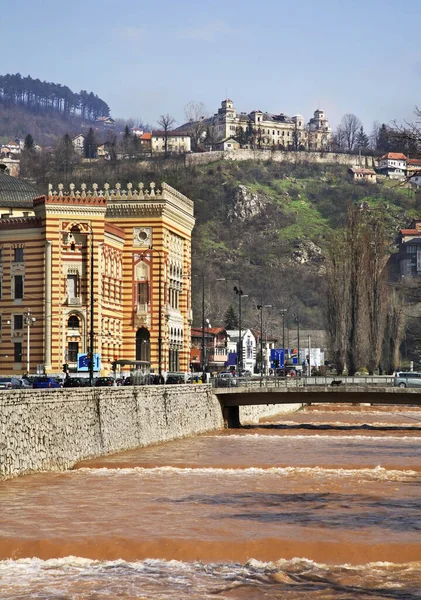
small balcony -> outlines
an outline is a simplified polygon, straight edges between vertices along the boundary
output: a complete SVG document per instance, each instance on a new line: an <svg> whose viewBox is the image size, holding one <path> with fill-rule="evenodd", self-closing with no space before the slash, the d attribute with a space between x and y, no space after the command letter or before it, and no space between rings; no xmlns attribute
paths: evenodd
<svg viewBox="0 0 421 600"><path fill-rule="evenodd" d="M68 306L81 306L82 304L82 298L80 297L74 297L68 296L67 301Z"/></svg>

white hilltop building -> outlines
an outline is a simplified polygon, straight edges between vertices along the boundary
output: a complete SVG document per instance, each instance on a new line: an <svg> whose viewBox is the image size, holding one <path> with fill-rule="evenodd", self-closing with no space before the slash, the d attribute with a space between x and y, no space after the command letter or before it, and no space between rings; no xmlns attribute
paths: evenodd
<svg viewBox="0 0 421 600"><path fill-rule="evenodd" d="M317 109L307 124L303 116L298 114L290 117L283 113L273 114L259 110L254 110L250 113L237 111L231 99L225 99L216 113L210 118L202 119L204 124L204 133L209 126L213 129L213 149L227 150L241 147L286 150L329 150L332 132L327 118L323 110ZM192 124L187 123L174 130L178 132L188 131Z"/></svg>

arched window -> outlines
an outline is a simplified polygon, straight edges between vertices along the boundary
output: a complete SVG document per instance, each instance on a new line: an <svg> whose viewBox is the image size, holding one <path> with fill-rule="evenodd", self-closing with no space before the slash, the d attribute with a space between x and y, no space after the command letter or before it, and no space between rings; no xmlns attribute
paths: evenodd
<svg viewBox="0 0 421 600"><path fill-rule="evenodd" d="M67 325L69 329L78 329L80 325L79 318L75 315L71 315L68 320Z"/></svg>

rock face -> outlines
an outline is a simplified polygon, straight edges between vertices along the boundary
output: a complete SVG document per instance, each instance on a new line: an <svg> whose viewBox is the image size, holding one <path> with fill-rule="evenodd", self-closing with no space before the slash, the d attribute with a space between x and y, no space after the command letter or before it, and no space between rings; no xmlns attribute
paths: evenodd
<svg viewBox="0 0 421 600"><path fill-rule="evenodd" d="M294 241L294 249L292 253L292 261L297 264L301 264L303 265L313 263L319 263L323 261L323 254L321 248L319 247L310 240L306 239L300 239L300 238Z"/></svg>
<svg viewBox="0 0 421 600"><path fill-rule="evenodd" d="M250 190L247 186L239 185L235 195L233 207L228 212L227 216L229 221L232 222L236 220L247 221L260 214L261 214L267 202L267 198L263 194Z"/></svg>

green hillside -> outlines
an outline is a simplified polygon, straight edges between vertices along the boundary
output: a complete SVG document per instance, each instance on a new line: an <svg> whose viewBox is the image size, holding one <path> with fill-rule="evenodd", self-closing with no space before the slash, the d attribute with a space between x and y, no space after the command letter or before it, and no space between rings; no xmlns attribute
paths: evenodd
<svg viewBox="0 0 421 600"><path fill-rule="evenodd" d="M274 309L266 312L276 332L280 308L289 307L290 327L294 326L291 314L298 311L302 328L323 328L324 284L324 251L333 232L344 224L348 204L358 205L365 203L376 210L376 215L387 223L392 249L397 232L409 219L418 215L421 208L421 196L386 180L376 184L355 184L348 177L346 167L336 165L282 164L271 162L223 162L197 167L187 167L180 161L113 165L101 163L92 164L70 179L76 183L131 183L155 181L159 185L163 180L194 200L197 221L193 237L193 274L204 273L206 280L206 315L214 326L221 324L230 302L236 306L237 299L233 291L233 282L216 282L218 278L240 278L243 292L250 297L244 301L244 317L251 326L259 327L256 303L272 304ZM194 305L195 323L200 324L200 279L193 278L195 296ZM51 173L48 180L58 184L61 176Z"/></svg>

